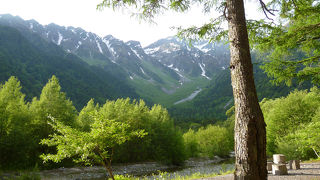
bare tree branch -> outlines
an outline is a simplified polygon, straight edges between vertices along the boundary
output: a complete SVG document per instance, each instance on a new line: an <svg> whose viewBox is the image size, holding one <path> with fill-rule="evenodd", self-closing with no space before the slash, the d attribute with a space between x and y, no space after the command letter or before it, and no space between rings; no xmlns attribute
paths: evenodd
<svg viewBox="0 0 320 180"><path fill-rule="evenodd" d="M274 16L276 15L272 12L276 11L277 10L269 9L263 1L264 0L259 0L261 7L267 19L272 20L274 20L267 15L270 14Z"/></svg>

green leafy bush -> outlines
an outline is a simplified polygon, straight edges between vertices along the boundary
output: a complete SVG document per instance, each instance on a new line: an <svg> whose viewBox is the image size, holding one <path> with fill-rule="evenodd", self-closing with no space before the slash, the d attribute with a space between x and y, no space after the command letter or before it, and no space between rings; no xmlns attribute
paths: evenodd
<svg viewBox="0 0 320 180"><path fill-rule="evenodd" d="M267 124L267 153L270 155L274 153L283 153L290 159L294 159L298 158L303 159L308 159L314 157L316 153L312 153L312 151L317 152L320 150L319 145L315 142L319 142L320 132L319 134L320 126L316 125L320 122L319 114L320 100L320 90L315 87L308 92L307 90L301 91L295 91L291 93L286 97L280 98L273 100L263 100L261 103L261 107L263 111L265 120Z"/></svg>
<svg viewBox="0 0 320 180"><path fill-rule="evenodd" d="M195 131L190 129L190 130L183 135L184 140L186 149L186 154L187 152L188 157L195 157L199 156L204 157L211 157L218 156L222 157L224 156L228 156L230 152L233 148L233 142L229 139L230 133L227 128L221 126L217 126L209 125L205 128L200 128L196 133Z"/></svg>

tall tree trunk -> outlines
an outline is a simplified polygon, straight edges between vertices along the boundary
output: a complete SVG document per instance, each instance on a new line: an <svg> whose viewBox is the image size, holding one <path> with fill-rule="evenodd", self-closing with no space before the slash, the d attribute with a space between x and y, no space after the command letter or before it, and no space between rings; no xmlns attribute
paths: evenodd
<svg viewBox="0 0 320 180"><path fill-rule="evenodd" d="M235 106L235 153L236 157L234 179L249 180L262 180L267 179L267 173L266 166L267 162L266 155L266 131L264 119L259 104L254 83L253 72L253 67L251 61L247 29L246 24L243 0L227 0L227 12L229 35L231 60L230 65L231 76L233 91Z"/></svg>

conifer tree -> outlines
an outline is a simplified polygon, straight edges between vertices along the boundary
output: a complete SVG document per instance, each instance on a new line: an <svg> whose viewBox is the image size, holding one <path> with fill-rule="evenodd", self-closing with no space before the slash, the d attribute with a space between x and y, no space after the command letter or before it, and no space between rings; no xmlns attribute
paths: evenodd
<svg viewBox="0 0 320 180"><path fill-rule="evenodd" d="M236 169L234 175L235 179L247 179L254 180L267 178L266 161L266 135L265 124L261 110L258 101L253 76L253 67L251 59L245 15L244 3L243 0L220 0L222 1L208 0L195 1L187 0L172 0L168 1L152 0L104 0L98 5L98 9L109 7L115 8L131 6L135 7L143 18L149 19L165 10L170 9L180 12L186 11L191 8L192 3L201 3L205 12L210 12L214 6L220 9L223 14L222 16L199 28L195 27L185 30L180 31L180 35L192 36L201 38L209 36L208 40L218 40L227 35L230 43L230 56L231 54L230 67L235 106L235 147L236 161L235 165ZM228 22L228 31L222 29L220 23L225 20ZM263 10L270 12L266 7L262 0L260 0Z"/></svg>
<svg viewBox="0 0 320 180"><path fill-rule="evenodd" d="M33 99L31 104L30 109L34 116L34 123L38 128L37 130L40 138L44 138L48 136L52 132L52 128L48 124L49 116L54 117L57 121L61 122L66 125L71 126L75 125L75 120L77 112L71 101L66 97L65 93L61 92L61 88L58 80L56 76L52 76L52 77L48 82L43 88L39 99L35 98Z"/></svg>
<svg viewBox="0 0 320 180"><path fill-rule="evenodd" d="M23 168L27 167L30 163L31 157L26 154L31 153L32 144L32 140L30 137L30 116L27 111L28 109L25 100L24 101L25 95L21 91L20 83L18 79L14 77L10 77L8 81L4 85L0 85L0 158L0 168L17 167Z"/></svg>
<svg viewBox="0 0 320 180"><path fill-rule="evenodd" d="M91 125L93 121L92 116L90 116L90 113L95 112L93 111L98 110L99 106L94 104L94 100L92 99L90 99L90 100L85 107L81 110L77 119L77 123L81 130L82 129L84 131L89 131L90 129L90 125Z"/></svg>
<svg viewBox="0 0 320 180"><path fill-rule="evenodd" d="M320 15L320 2L316 0L289 0L285 1L273 0L266 5L270 8L274 8L275 12L278 14L277 21L270 21L262 20L258 21L254 20L248 22L250 38L253 46L260 51L265 61L262 67L273 80L277 84L284 82L288 85L291 85L293 80L306 81L310 81L316 85L320 85Z"/></svg>

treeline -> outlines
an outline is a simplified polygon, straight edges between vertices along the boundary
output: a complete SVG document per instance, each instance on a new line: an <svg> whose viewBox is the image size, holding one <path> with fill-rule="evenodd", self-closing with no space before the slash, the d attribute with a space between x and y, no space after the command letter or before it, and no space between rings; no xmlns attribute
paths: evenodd
<svg viewBox="0 0 320 180"><path fill-rule="evenodd" d="M289 160L294 159L300 159L305 160L313 158L320 158L320 89L314 87L309 90L293 91L288 96L274 99L263 99L260 104L267 126L266 125L267 135L267 155L269 156L280 153L285 155ZM234 106L227 112L228 119L227 122L230 122L230 128L234 123Z"/></svg>
<svg viewBox="0 0 320 180"><path fill-rule="evenodd" d="M0 83L4 82L14 75L19 79L22 85L22 92L26 95L25 99L31 101L34 96L39 96L43 87L51 76L55 75L60 79L60 83L63 91L67 93L69 97L79 112L92 97L96 102L103 103L108 99L114 99L126 97L135 98L139 98L139 96L132 87L127 84L125 75L122 70L113 63L108 64L106 67L102 67L91 66L84 62L78 56L66 52L54 43L50 43L43 39L38 35L28 30L17 29L10 27L0 25ZM108 68L107 70L103 68Z"/></svg>
<svg viewBox="0 0 320 180"><path fill-rule="evenodd" d="M102 105L95 103L92 98L79 113L62 91L57 78L53 76L43 88L39 98L34 97L31 102L25 102L25 96L21 91L20 83L17 78L12 77L0 87L0 169L20 169L33 167L37 165L42 168L49 168L61 166L72 166L77 152L70 147L76 146L83 150L87 149L89 154L95 154L96 146L89 148L89 143L107 147L105 152L110 154L109 148L112 147L112 162L129 162L156 161L169 164L182 164L185 159L192 157L212 157L216 156L225 157L233 150L234 118L234 107L230 108L225 115L229 118L225 121L203 127L196 123L190 126L192 128L183 131L175 126L166 109L157 104L150 108L142 100L138 101L127 99L119 99L115 101L107 101ZM260 104L267 124L267 152L269 156L275 153L283 153L290 159L309 159L319 156L320 152L320 90L315 87L309 90L293 91L286 97L278 98L273 100L267 99L262 100ZM52 163L44 164L39 155L60 163L56 165ZM69 154L61 150L61 145L73 153ZM141 132L140 138L135 138L135 132ZM60 128L56 128L51 124L56 124L57 122ZM104 134L109 131L114 134ZM81 144L86 148L81 148ZM56 123L52 122L53 118Z"/></svg>
<svg viewBox="0 0 320 180"><path fill-rule="evenodd" d="M67 127L71 127L80 132L90 132L93 120L92 112L97 112L110 121L125 122L130 129L143 129L146 134L143 138L133 138L114 147L113 162L132 162L152 160L170 164L180 164L186 159L182 134L174 125L173 121L169 116L168 111L159 105L155 105L151 108L148 108L143 101L131 101L128 99L119 99L115 101L107 101L104 105L97 104L92 100L78 113L71 101L67 99L66 94L62 92L57 78L54 75L43 88L39 98L35 97L31 102L25 102L25 96L21 91L20 83L17 78L12 77L0 87L0 169L20 169L33 167L37 164L43 168L50 168L54 166L53 163L43 164L39 156L42 154L54 154L57 152L56 147L50 147L39 144L42 139L49 138L53 135L62 133L53 128L50 124L52 120L51 118ZM56 166L64 166L73 165L71 159L74 157L70 157Z"/></svg>

